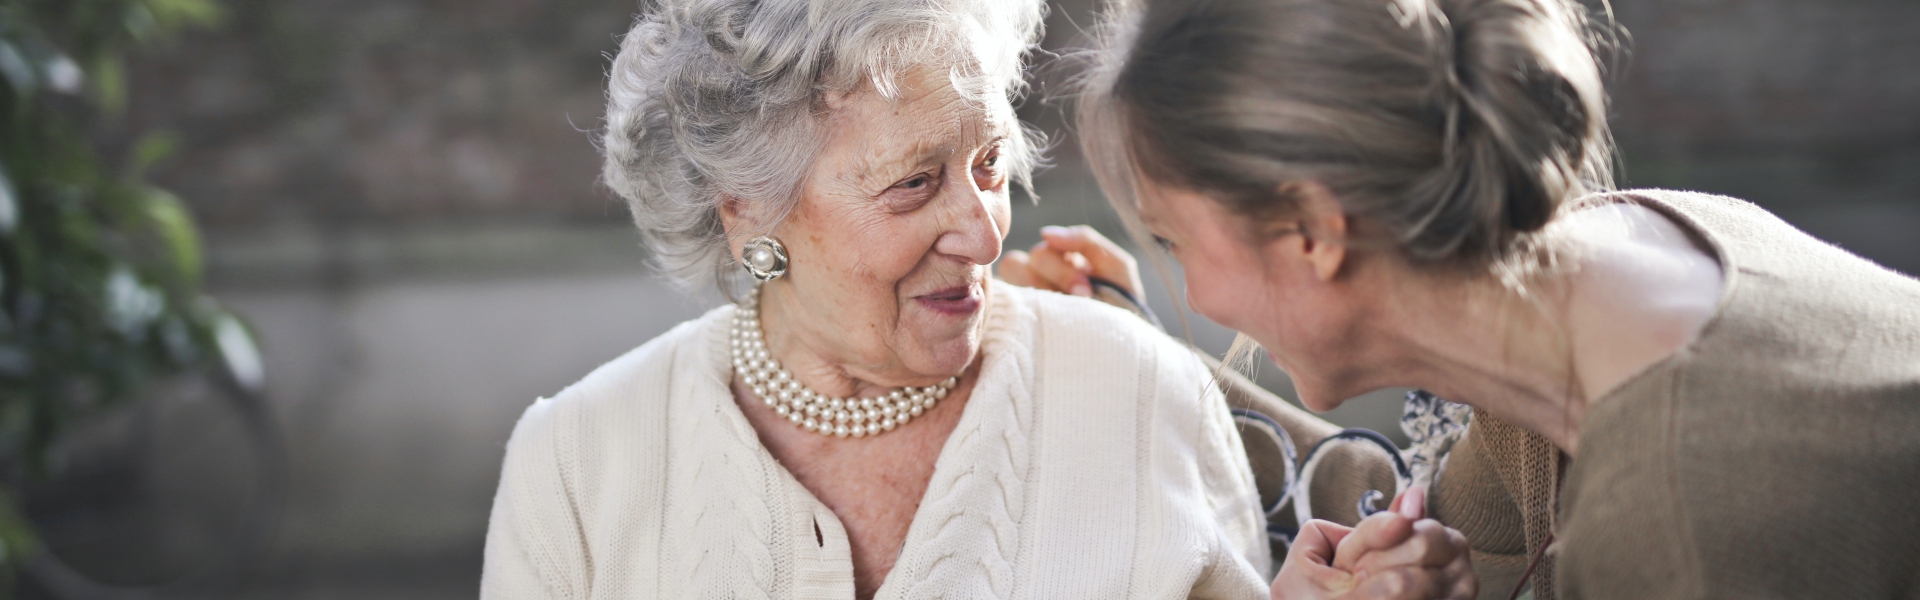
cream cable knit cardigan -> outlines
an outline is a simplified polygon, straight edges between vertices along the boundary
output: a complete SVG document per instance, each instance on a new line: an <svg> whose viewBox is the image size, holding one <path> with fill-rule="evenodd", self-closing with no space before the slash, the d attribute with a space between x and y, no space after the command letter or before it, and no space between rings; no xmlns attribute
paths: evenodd
<svg viewBox="0 0 1920 600"><path fill-rule="evenodd" d="M1271 560L1249 468L1223 399L1195 354L1129 313L1089 300L995 283L981 374L964 413L937 460L930 485L878 598L1265 598ZM843 525L765 450L730 395L726 339L732 307L722 307L654 339L527 410L512 434L487 536L481 598L851 598L852 564Z"/></svg>

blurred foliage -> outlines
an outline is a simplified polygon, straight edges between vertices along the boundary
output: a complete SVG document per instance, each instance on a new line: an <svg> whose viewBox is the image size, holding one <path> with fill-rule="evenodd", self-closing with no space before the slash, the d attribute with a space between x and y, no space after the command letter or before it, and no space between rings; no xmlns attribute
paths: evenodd
<svg viewBox="0 0 1920 600"><path fill-rule="evenodd" d="M175 143L169 134L149 134L128 147L114 148L105 132L118 124L129 100L127 55L190 28L218 25L224 12L210 0L0 0L0 149L0 467L11 474L0 486L0 574L11 575L36 548L32 527L16 509L20 484L47 474L49 448L65 429L94 413L136 400L148 381L209 365L233 374L244 384L258 385L259 361L245 327L200 291L201 249L194 222L178 197L142 181L145 168L170 154ZM0 587L0 596L12 596L10 585Z"/></svg>

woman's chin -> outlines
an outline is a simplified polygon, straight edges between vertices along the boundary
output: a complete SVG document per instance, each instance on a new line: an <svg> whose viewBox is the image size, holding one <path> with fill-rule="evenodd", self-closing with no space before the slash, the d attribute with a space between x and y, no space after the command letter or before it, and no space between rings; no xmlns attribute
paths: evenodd
<svg viewBox="0 0 1920 600"><path fill-rule="evenodd" d="M1342 385L1337 385L1333 382L1315 380L1307 377L1289 375L1293 378L1296 395L1302 406L1316 413L1323 413L1339 408L1348 400L1370 390Z"/></svg>
<svg viewBox="0 0 1920 600"><path fill-rule="evenodd" d="M900 349L915 372L953 375L965 370L975 359L980 349L979 318L951 319L943 317L934 319L934 323L924 323L906 336L912 347Z"/></svg>
<svg viewBox="0 0 1920 600"><path fill-rule="evenodd" d="M1331 411L1340 407L1343 403L1343 399L1335 399L1323 397L1309 396L1305 394L1301 394L1300 399L1302 405L1309 410L1316 413L1323 413Z"/></svg>

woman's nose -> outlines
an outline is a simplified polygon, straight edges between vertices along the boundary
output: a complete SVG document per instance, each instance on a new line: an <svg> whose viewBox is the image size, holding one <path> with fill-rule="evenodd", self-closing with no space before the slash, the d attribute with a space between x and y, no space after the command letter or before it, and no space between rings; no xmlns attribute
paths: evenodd
<svg viewBox="0 0 1920 600"><path fill-rule="evenodd" d="M1005 199L999 194L977 190L970 186L951 186L961 189L958 197L952 199L944 230L935 245L935 252L964 258L975 264L984 265L993 263L999 257L1005 230L1003 221L1009 217L1010 211L1004 210Z"/></svg>

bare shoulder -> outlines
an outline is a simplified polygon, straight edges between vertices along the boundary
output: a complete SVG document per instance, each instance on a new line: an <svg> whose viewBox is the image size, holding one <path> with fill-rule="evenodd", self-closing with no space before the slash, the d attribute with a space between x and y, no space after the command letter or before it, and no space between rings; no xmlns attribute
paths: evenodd
<svg viewBox="0 0 1920 600"><path fill-rule="evenodd" d="M1577 270L1571 276L1572 288L1568 309L1579 369L1591 396L1596 397L1636 372L1679 351L1696 338L1719 306L1724 290L1725 273L1713 249L1698 233L1689 230L1655 209L1625 201L1584 209L1569 215L1562 226L1576 243Z"/></svg>

